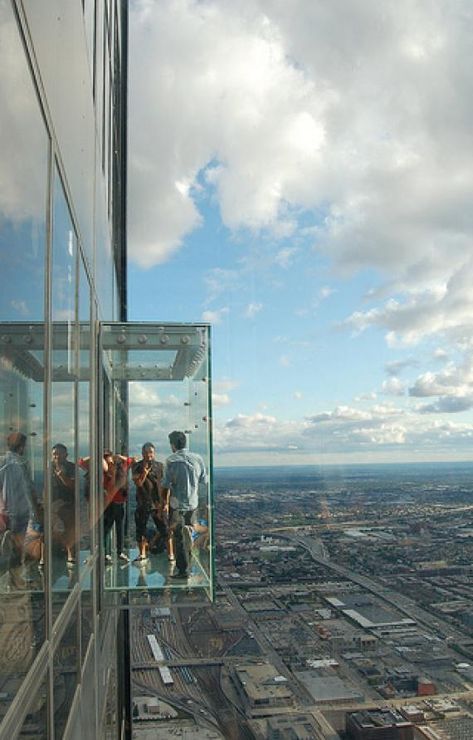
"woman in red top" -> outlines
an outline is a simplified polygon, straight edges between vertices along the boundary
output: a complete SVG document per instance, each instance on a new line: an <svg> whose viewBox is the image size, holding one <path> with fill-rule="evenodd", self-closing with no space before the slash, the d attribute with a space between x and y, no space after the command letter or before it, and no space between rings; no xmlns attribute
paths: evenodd
<svg viewBox="0 0 473 740"><path fill-rule="evenodd" d="M128 563L129 557L124 551L124 538L123 527L125 512L125 505L127 498L127 478L128 470L136 459L113 453L107 450L104 454L104 478L103 478L105 497L104 522L104 541L106 554L105 559L107 564L112 563L112 557L107 551L107 545L108 537L114 525L116 534L116 549L118 559Z"/></svg>

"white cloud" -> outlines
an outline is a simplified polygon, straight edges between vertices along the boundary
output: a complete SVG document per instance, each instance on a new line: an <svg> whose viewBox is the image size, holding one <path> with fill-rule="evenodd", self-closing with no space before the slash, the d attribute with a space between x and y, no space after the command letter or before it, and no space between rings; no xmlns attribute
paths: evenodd
<svg viewBox="0 0 473 740"><path fill-rule="evenodd" d="M284 269L288 268L290 266L299 250L294 247L286 247L279 250L276 254L274 260L277 265Z"/></svg>
<svg viewBox="0 0 473 740"><path fill-rule="evenodd" d="M257 413L253 415L236 414L236 416L226 422L225 427L227 429L243 428L247 430L256 429L264 427L270 430L276 423L276 418L273 416L269 416L261 413Z"/></svg>
<svg viewBox="0 0 473 740"><path fill-rule="evenodd" d="M13 309L19 314L24 317L28 316L30 314L30 310L25 300L16 301L18 300L12 300L10 304Z"/></svg>
<svg viewBox="0 0 473 740"><path fill-rule="evenodd" d="M214 311L208 310L203 312L202 316L202 320L209 323L214 324L220 324L225 316L229 313L229 307L221 307L223 308Z"/></svg>
<svg viewBox="0 0 473 740"><path fill-rule="evenodd" d="M228 378L222 378L213 382L213 387L216 392L222 393L226 393L233 390L239 386L239 382L234 379Z"/></svg>
<svg viewBox="0 0 473 740"><path fill-rule="evenodd" d="M353 438L358 440L363 443L368 443L375 446L384 445L403 445L406 441L406 434L407 430L404 426L393 424L382 424L376 428L358 428L352 432Z"/></svg>
<svg viewBox="0 0 473 740"><path fill-rule="evenodd" d="M344 406L337 406L334 410L321 413L308 418L308 421L312 424L334 420L355 421L367 420L373 418L370 412L357 409L352 407Z"/></svg>
<svg viewBox="0 0 473 740"><path fill-rule="evenodd" d="M436 403L422 405L417 407L417 411L422 414L439 413L457 413L466 411L473 408L473 393L468 396L447 396L439 398Z"/></svg>
<svg viewBox="0 0 473 740"><path fill-rule="evenodd" d="M319 291L319 298L320 300L324 300L331 296L335 291L333 287L327 286L323 286Z"/></svg>
<svg viewBox="0 0 473 740"><path fill-rule="evenodd" d="M222 293L227 293L235 284L239 274L233 270L218 268L214 268L205 275L205 280L207 291L207 303L211 303L218 298L219 298Z"/></svg>
<svg viewBox="0 0 473 740"><path fill-rule="evenodd" d="M382 391L384 394L396 396L401 396L405 395L406 389L405 385L399 378L395 377L391 377L384 381L382 385Z"/></svg>
<svg viewBox="0 0 473 740"><path fill-rule="evenodd" d="M452 396L469 395L473 390L473 365L471 360L466 360L461 366L457 366L452 363L448 363L446 367L439 372L435 373L429 371L418 376L413 386L409 387L409 395L415 397L438 396Z"/></svg>
<svg viewBox="0 0 473 740"><path fill-rule="evenodd" d="M354 399L355 402L376 400L377 396L377 393L373 391L365 393L358 395Z"/></svg>
<svg viewBox="0 0 473 740"><path fill-rule="evenodd" d="M246 415L240 414L222 423L216 423L214 439L217 465L229 460L238 464L246 464L250 461L283 462L299 461L316 463L330 460L342 462L352 459L371 461L392 459L394 453L399 460L428 459L434 450L439 460L469 459L473 434L473 424L448 422L435 419L430 412L405 411L390 405L372 407L371 411L362 413L353 408L340 407L324 414L315 414L304 421L281 419L274 416L258 413Z"/></svg>
<svg viewBox="0 0 473 740"><path fill-rule="evenodd" d="M255 303L251 302L253 303L248 304L244 312L244 317L249 319L253 318L261 311L263 307L263 303Z"/></svg>
<svg viewBox="0 0 473 740"><path fill-rule="evenodd" d="M214 407L219 407L226 406L230 404L231 400L229 395L225 393L212 393L212 402Z"/></svg>
<svg viewBox="0 0 473 740"><path fill-rule="evenodd" d="M212 187L225 224L231 228L295 228L297 217L287 209L324 209L326 217L316 230L317 244L335 257L344 270L376 265L412 285L420 275L422 284L441 273L446 252L453 272L471 244L473 171L471 159L472 80L465 61L469 56L468 2L459 2L447 10L444 3L403 0L351 4L306 0L285 4L272 0L204 2L169 0L154 4L143 0L132 5L131 22L132 36L130 177L135 184L130 193L130 253L143 266L165 259L200 222L198 203L202 186L198 173L205 172L204 188Z"/></svg>
<svg viewBox="0 0 473 740"><path fill-rule="evenodd" d="M391 377L398 377L404 370L417 365L417 360L414 358L406 358L408 359L392 361L385 364L385 369L387 374Z"/></svg>
<svg viewBox="0 0 473 740"><path fill-rule="evenodd" d="M391 298L383 306L372 308L366 311L356 311L344 322L356 332L360 332L372 327L387 328L387 340L392 347L398 344L415 345L429 336L445 336L454 341L473 329L473 295L470 288L473 277L473 260L469 259L460 261L446 281L432 285L425 291L414 290L407 294L402 300ZM445 271L451 271L452 259L446 263Z"/></svg>
<svg viewBox="0 0 473 740"><path fill-rule="evenodd" d="M325 145L325 123L323 115L332 95L313 83L287 55L282 30L264 10L245 8L245 3L222 3L173 0L151 4L143 0L132 5L131 18L132 64L130 78L130 178L134 184L129 195L130 256L143 267L158 264L179 247L184 237L201 223L197 202L202 192L193 192L201 174L200 185L215 192L224 223L231 228L271 228L280 239L291 233L296 224L288 212L288 204L304 205L310 191L311 174Z"/></svg>

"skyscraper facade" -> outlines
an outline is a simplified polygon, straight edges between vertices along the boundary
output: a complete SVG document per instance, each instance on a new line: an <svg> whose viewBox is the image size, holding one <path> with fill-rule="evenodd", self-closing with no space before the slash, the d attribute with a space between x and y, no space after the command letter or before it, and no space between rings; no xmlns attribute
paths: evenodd
<svg viewBox="0 0 473 740"><path fill-rule="evenodd" d="M96 400L99 373L95 351L99 321L126 320L126 225L125 221L126 131L127 3L120 0L93 0L73 1L0 0L0 128L2 140L0 172L0 250L2 266L0 300L0 434L1 440L0 515L0 737L117 737L123 722L123 693L120 689L117 646L118 612L108 608L100 586L103 568L100 543L99 472L93 454L102 424ZM77 461L86 460L81 473Z"/></svg>

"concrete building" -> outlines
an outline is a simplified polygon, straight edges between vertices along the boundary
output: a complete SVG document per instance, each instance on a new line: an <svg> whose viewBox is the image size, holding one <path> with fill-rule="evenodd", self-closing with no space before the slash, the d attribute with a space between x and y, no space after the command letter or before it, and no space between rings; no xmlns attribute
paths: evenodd
<svg viewBox="0 0 473 740"><path fill-rule="evenodd" d="M374 709L347 714L346 727L347 736L356 740L413 740L414 736L414 727L412 723L408 721L400 714L393 710L382 710Z"/></svg>
<svg viewBox="0 0 473 740"><path fill-rule="evenodd" d="M272 708L288 706L292 703L294 696L286 678L281 676L271 664L267 663L236 665L231 675L234 683L248 714L252 716L268 714Z"/></svg>

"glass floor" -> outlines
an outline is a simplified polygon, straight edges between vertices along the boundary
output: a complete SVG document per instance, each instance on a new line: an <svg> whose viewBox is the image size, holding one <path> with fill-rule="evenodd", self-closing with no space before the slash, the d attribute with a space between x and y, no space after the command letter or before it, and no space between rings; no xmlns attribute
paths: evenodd
<svg viewBox="0 0 473 740"><path fill-rule="evenodd" d="M113 556L111 564L103 564L104 589L113 591L134 590L153 590L174 589L178 590L197 589L210 592L210 581L208 575L208 555L204 553L194 553L192 558L191 573L187 580L172 579L176 564L168 561L167 554L151 554L145 563L133 563L139 552L135 547L127 551L131 562L124 562ZM2 574L0 578L0 594L12 594L16 592L40 591L44 590L44 569L35 562L29 562ZM81 550L78 562L73 568L67 564L64 557L53 557L53 568L52 589L53 593L63 593L71 590L77 582L79 573L90 558L90 550ZM90 573L81 574L82 588L86 590L90 589Z"/></svg>

